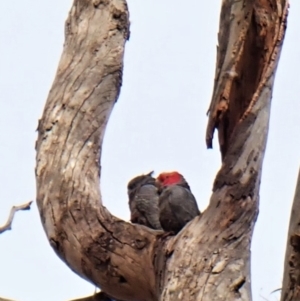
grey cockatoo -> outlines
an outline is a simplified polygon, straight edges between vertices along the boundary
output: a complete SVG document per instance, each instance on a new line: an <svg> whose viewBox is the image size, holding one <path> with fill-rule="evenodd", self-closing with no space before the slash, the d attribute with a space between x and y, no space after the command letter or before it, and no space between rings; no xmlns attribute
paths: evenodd
<svg viewBox="0 0 300 301"><path fill-rule="evenodd" d="M153 171L145 175L141 175L134 178L128 183L127 188L128 188L129 204L131 215L130 219L132 223L140 224L148 227L154 229L162 229L159 219L158 199L159 199L155 178L152 177Z"/></svg>
<svg viewBox="0 0 300 301"><path fill-rule="evenodd" d="M177 172L167 172L165 173L161 173L157 178L156 182L159 188L160 195L159 198L159 213L160 217L159 219L163 230L171 232L178 233L187 223L200 214L196 200L190 189L189 185L181 174Z"/></svg>

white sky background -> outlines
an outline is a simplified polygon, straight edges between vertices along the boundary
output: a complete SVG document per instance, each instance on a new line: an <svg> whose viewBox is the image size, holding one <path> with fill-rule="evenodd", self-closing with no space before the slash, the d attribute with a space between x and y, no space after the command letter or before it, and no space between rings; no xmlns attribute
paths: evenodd
<svg viewBox="0 0 300 301"><path fill-rule="evenodd" d="M104 202L113 214L128 220L129 212L127 203L126 186L129 179L137 174L150 171L178 170L183 173L190 184L202 210L207 206L211 192L213 180L220 164L217 138L214 142L215 150L206 150L204 137L207 120L206 113L211 98L215 67L217 37L220 1L215 0L207 1L187 0L184 5L178 0L128 0L131 17L131 37L126 46L124 80L121 95L115 107L106 132L102 162L102 190ZM0 224L4 223L12 205L22 203L35 198L35 179L34 175L36 128L55 74L62 49L64 37L64 22L73 1L51 0L36 1L30 0L0 1L0 179ZM290 210L293 197L299 164L300 137L299 133L300 125L300 82L299 78L300 62L299 30L300 26L300 0L291 0L291 5L287 33L276 79L268 143L262 179L260 212L252 245L252 280L254 301L263 300L261 295L271 301L278 299L278 294L269 295L271 291L281 286L283 263ZM32 210L18 213L13 224L13 230L0 235L0 296L23 301L63 301L93 293L94 287L78 277L55 255L48 243L41 224L35 203Z"/></svg>

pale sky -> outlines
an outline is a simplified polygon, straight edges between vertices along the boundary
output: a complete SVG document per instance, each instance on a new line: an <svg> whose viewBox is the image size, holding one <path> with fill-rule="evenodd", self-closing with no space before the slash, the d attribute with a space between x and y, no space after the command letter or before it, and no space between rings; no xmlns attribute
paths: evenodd
<svg viewBox="0 0 300 301"><path fill-rule="evenodd" d="M207 150L205 144L206 112L210 102L214 77L220 0L205 1L189 0L183 3L179 0L129 0L131 27L131 39L126 45L124 79L121 94L112 114L105 137L102 161L102 173L101 186L104 203L112 213L124 219L129 219L126 189L127 182L134 176L154 169L158 173L165 170L177 170L184 174L192 189L202 210L208 205L213 181L220 164L217 138L214 142L215 150ZM34 175L36 128L56 71L64 40L64 22L73 1L51 0L37 1L29 0L17 1L0 1L0 93L1 97L0 106L0 224L5 222L11 206L35 199L35 179ZM281 287L282 274L288 224L299 164L300 138L299 132L300 126L300 84L299 80L300 60L299 30L300 26L300 0L292 0L286 37L276 78L269 135L261 185L260 211L252 244L252 288L254 301L266 299L270 301L278 300L278 293L270 295L271 291ZM13 230L0 235L0 296L22 301L64 301L94 293L94 287L73 273L55 254L49 245L41 224L35 202L31 211L18 213L13 224Z"/></svg>

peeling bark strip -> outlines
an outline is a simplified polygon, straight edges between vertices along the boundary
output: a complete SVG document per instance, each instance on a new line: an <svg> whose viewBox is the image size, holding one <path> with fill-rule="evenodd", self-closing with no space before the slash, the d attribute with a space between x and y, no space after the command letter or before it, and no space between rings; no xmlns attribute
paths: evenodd
<svg viewBox="0 0 300 301"><path fill-rule="evenodd" d="M284 267L283 284L282 288L281 301L296 301L300 300L300 214L299 216L300 208L300 169L299 172L294 199L291 212L290 221L286 251Z"/></svg>
<svg viewBox="0 0 300 301"><path fill-rule="evenodd" d="M125 0L75 0L66 24L66 41L55 79L47 100L38 128L36 177L37 185L37 202L42 222L50 243L57 254L74 272L101 288L107 295L126 301L186 301L191 300L212 301L251 300L250 279L250 243L258 208L260 178L267 136L272 90L286 23L287 6L285 1L265 0L223 1L220 24L218 59L215 85L208 126L208 145L211 146L213 130L218 127L223 161L223 165L216 178L209 206L202 216L194 218L177 236L169 237L160 231L154 231L145 227L124 222L111 215L102 204L99 186L101 148L107 121L119 94L122 78L124 46L129 34L128 10Z"/></svg>
<svg viewBox="0 0 300 301"><path fill-rule="evenodd" d="M234 1L226 0L223 1L220 21L219 44L217 55L217 60L214 90L211 103L209 110L209 120L207 130L206 140L208 148L212 148L212 141L215 128L218 128L220 147L223 159L226 154L232 138L234 130L239 122L247 116L257 101L264 88L276 68L278 53L280 51L284 36L288 7L288 1L279 0Z"/></svg>

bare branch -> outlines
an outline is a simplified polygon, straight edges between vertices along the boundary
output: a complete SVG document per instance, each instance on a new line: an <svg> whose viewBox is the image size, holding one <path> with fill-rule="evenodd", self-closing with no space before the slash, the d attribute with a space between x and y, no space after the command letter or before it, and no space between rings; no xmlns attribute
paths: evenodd
<svg viewBox="0 0 300 301"><path fill-rule="evenodd" d="M88 280L116 299L131 300L152 301L156 296L155 277L152 254L157 238L163 233L123 221L111 215L102 204L100 189L100 168L101 146L109 116L118 98L122 81L124 47L129 35L129 15L126 1L122 0L88 1L74 0L66 25L64 51L38 127L36 178L37 184L37 203L44 228L51 245L59 257L80 276Z"/></svg>
<svg viewBox="0 0 300 301"><path fill-rule="evenodd" d="M296 186L294 199L291 211L290 222L287 243L285 259L284 268L283 283L281 297L281 301L296 301L300 300L300 169Z"/></svg>
<svg viewBox="0 0 300 301"><path fill-rule="evenodd" d="M17 206L13 206L11 209L8 220L7 221L1 228L0 226L0 234L8 230L11 230L11 226L14 218L14 216L17 211L24 210L30 210L30 207L32 203L32 201L28 202L28 203Z"/></svg>

